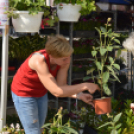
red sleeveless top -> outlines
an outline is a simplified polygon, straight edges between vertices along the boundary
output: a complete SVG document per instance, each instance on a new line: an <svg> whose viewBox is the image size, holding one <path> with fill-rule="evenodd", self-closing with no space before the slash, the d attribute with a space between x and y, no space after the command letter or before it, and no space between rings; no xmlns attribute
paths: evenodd
<svg viewBox="0 0 134 134"><path fill-rule="evenodd" d="M38 75L37 75L36 71L32 70L28 65L28 62L31 57L34 54L32 53L24 62L20 67L14 77L13 80L11 87L11 89L15 94L19 96L30 97L39 97L43 96L47 93L47 89L44 86L39 79ZM56 69L55 70L51 70L50 67L49 56L45 50L45 49L39 51L37 51L44 55L46 63L47 63L50 73L55 77L56 77L58 71L60 67L60 66L57 65Z"/></svg>

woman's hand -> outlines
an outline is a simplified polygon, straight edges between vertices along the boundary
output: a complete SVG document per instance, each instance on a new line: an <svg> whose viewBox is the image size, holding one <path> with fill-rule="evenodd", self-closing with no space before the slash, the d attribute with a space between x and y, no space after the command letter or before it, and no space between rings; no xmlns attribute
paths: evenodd
<svg viewBox="0 0 134 134"><path fill-rule="evenodd" d="M92 105L94 108L93 100L93 96L87 93L83 93L81 92L77 94L77 99L79 99L88 104Z"/></svg>
<svg viewBox="0 0 134 134"><path fill-rule="evenodd" d="M88 90L92 95L96 90L100 90L99 86L97 84L91 83L84 83L85 85L85 90Z"/></svg>

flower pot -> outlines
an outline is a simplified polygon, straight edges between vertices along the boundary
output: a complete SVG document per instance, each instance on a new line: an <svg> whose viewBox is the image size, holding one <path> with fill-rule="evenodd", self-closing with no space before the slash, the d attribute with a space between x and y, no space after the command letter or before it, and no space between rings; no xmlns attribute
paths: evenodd
<svg viewBox="0 0 134 134"><path fill-rule="evenodd" d="M39 32L40 27L43 14L43 12L38 12L38 14L34 15L29 14L29 11L14 11L14 13L18 13L19 14L19 18L15 19L12 18L12 20L13 26L16 32Z"/></svg>
<svg viewBox="0 0 134 134"><path fill-rule="evenodd" d="M83 134L83 129L79 129L78 133L81 134Z"/></svg>
<svg viewBox="0 0 134 134"><path fill-rule="evenodd" d="M105 97L107 98L94 99L94 102L93 100L95 107L95 112L97 115L109 113L111 112L111 97Z"/></svg>
<svg viewBox="0 0 134 134"><path fill-rule="evenodd" d="M66 4L63 3L59 4L57 6L57 14L60 21L71 22L77 22L79 19L81 14L78 12L81 10L81 6L76 4L74 5L70 4Z"/></svg>

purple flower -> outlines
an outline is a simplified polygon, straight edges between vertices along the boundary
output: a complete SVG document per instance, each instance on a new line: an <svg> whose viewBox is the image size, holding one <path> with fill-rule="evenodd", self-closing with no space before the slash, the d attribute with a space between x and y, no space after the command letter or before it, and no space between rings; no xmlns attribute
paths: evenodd
<svg viewBox="0 0 134 134"><path fill-rule="evenodd" d="M70 119L71 118L77 118L77 115L71 112L69 114Z"/></svg>
<svg viewBox="0 0 134 134"><path fill-rule="evenodd" d="M83 19L83 21L88 21L85 19Z"/></svg>

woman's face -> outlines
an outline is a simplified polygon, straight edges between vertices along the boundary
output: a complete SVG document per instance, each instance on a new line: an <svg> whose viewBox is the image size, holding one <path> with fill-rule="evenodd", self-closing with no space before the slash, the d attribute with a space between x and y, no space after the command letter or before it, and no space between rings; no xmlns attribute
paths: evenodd
<svg viewBox="0 0 134 134"><path fill-rule="evenodd" d="M53 63L59 65L60 66L65 65L70 63L71 59L71 55L67 57L57 58L51 57Z"/></svg>

